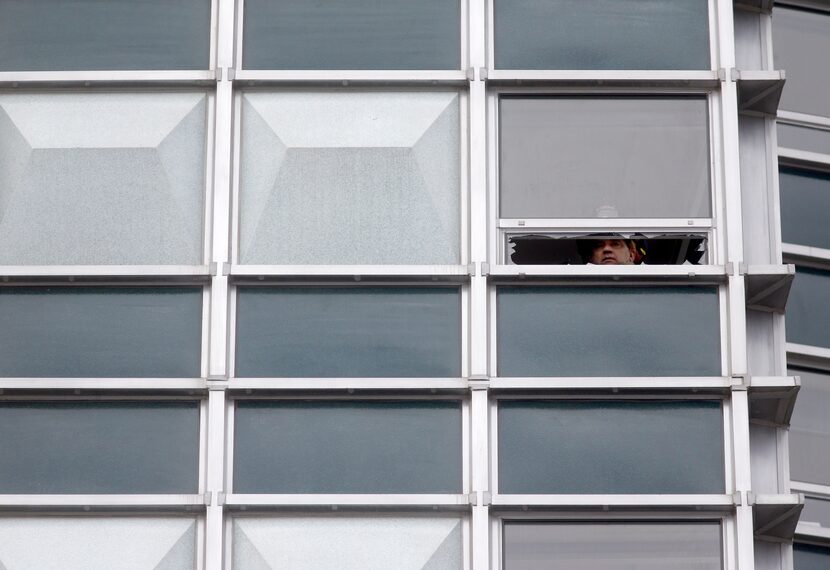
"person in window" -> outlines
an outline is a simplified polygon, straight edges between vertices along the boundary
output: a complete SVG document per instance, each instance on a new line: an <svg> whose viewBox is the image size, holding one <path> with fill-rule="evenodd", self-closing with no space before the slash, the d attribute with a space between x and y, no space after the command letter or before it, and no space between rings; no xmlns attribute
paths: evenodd
<svg viewBox="0 0 830 570"><path fill-rule="evenodd" d="M632 265L639 264L642 259L642 254L638 249L635 241L619 235L609 235L596 239L582 239L578 241L578 249L584 263L602 265Z"/></svg>

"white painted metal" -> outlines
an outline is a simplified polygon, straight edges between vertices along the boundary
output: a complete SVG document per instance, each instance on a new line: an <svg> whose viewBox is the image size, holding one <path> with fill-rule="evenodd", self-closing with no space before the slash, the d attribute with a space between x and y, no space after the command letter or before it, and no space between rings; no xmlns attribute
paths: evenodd
<svg viewBox="0 0 830 570"><path fill-rule="evenodd" d="M359 390L369 390L386 389L413 391L459 391L468 389L468 383L466 378L457 378L234 378L230 383L230 387L235 391L243 390L248 391L266 391L270 390L291 391Z"/></svg>
<svg viewBox="0 0 830 570"><path fill-rule="evenodd" d="M205 505L206 495L198 494L82 494L40 494L36 495L24 494L0 495L0 509L11 507L18 509L24 509L28 507L35 507L76 508L81 511L102 507L113 508L140 508L144 510L172 507L183 510L188 507L203 509Z"/></svg>
<svg viewBox="0 0 830 570"><path fill-rule="evenodd" d="M731 508L735 506L735 497L730 494L719 495L715 494L678 495L674 494L655 494L641 495L630 494L594 495L589 494L571 495L529 495L495 494L492 498L492 507L497 508L521 508L534 506L547 507L631 507L645 510L656 507L666 507L676 509L688 508L692 510L723 508Z"/></svg>
<svg viewBox="0 0 830 570"><path fill-rule="evenodd" d="M139 86L150 83L155 84L209 84L215 82L215 72L211 70L151 70L147 71L117 70L105 71L10 71L0 72L0 86L26 86L42 84L59 85L74 85L78 84L88 86L95 84L132 84Z"/></svg>
<svg viewBox="0 0 830 570"><path fill-rule="evenodd" d="M673 86L706 88L715 86L718 81L718 71L675 71L653 70L496 70L490 69L488 73L488 82L499 83L519 81L544 82L548 84L562 83L592 85L605 85L617 82L629 84L635 83L653 86Z"/></svg>
<svg viewBox="0 0 830 570"><path fill-rule="evenodd" d="M363 506L400 508L405 507L421 507L429 509L436 507L468 507L470 503L468 495L464 494L316 494L312 495L302 494L228 494L225 498L225 505L230 508L253 507L313 507L317 506L346 507L358 507Z"/></svg>
<svg viewBox="0 0 830 570"><path fill-rule="evenodd" d="M0 278L10 277L14 278L29 277L82 278L105 277L132 278L140 279L155 278L167 280L174 278L191 279L195 280L210 277L212 269L210 265L198 265L194 266L186 265L93 265L86 266L72 265L62 265L36 266L29 265L25 266L0 266Z"/></svg>
<svg viewBox="0 0 830 570"><path fill-rule="evenodd" d="M488 274L492 277L548 276L554 279L558 277L578 277L583 278L587 281L605 281L612 280L622 282L651 277L662 277L676 282L681 285L690 282L721 283L726 281L727 274L726 267L719 265L556 265L492 265Z"/></svg>
<svg viewBox="0 0 830 570"><path fill-rule="evenodd" d="M165 391L196 393L207 390L207 384L204 378L40 378L22 377L16 378L6 377L0 379L0 390L42 390L46 391L59 390L154 391L167 392Z"/></svg>
<svg viewBox="0 0 830 570"><path fill-rule="evenodd" d="M465 70L427 70L423 71L411 70L238 70L235 75L235 80L246 86L251 86L265 84L283 84L300 85L305 84L312 86L321 84L336 84L340 86L346 86L352 84L392 84L396 83L403 84L450 85L465 85L468 80Z"/></svg>
<svg viewBox="0 0 830 570"><path fill-rule="evenodd" d="M490 390L561 390L565 389L582 390L646 390L659 391L666 390L687 392L691 389L724 391L729 389L734 383L734 379L726 377L621 377L615 378L601 377L570 377L542 378L530 377L526 378L504 377L495 377L490 380Z"/></svg>
<svg viewBox="0 0 830 570"><path fill-rule="evenodd" d="M229 275L235 277L282 276L291 277L340 276L348 278L355 276L425 277L468 277L471 269L466 265L231 265L229 269Z"/></svg>

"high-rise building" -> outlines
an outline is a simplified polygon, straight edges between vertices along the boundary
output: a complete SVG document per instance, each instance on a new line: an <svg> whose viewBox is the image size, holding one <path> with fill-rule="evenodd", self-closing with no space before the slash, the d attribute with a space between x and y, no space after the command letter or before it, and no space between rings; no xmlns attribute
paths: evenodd
<svg viewBox="0 0 830 570"><path fill-rule="evenodd" d="M593 569L802 570L829 566L830 429L822 412L830 376L830 236L821 221L830 203L830 45L830 5L823 1L701 0L0 0L0 526L0 568L526 570Z"/></svg>

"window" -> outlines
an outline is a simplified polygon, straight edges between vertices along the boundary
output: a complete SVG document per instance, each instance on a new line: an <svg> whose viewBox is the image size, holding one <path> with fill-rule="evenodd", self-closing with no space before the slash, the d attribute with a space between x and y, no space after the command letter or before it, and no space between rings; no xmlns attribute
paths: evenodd
<svg viewBox="0 0 830 570"><path fill-rule="evenodd" d="M233 524L233 567L242 570L265 568L313 568L317 570L362 570L368 568L394 568L400 570L427 570L431 569L462 570L462 523L457 517L415 516L361 516L352 514L344 516L235 517Z"/></svg>
<svg viewBox="0 0 830 570"><path fill-rule="evenodd" d="M827 230L826 221L826 214L830 209L830 174L782 166L779 171L782 241L788 243L830 249L830 234Z"/></svg>
<svg viewBox="0 0 830 570"><path fill-rule="evenodd" d="M498 401L498 492L504 494L523 494L724 493L723 419L720 402L701 400L678 401L612 400L505 400Z"/></svg>
<svg viewBox="0 0 830 570"><path fill-rule="evenodd" d="M461 48L460 33L461 8L458 0L385 0L381 3L365 0L344 0L321 2L308 2L304 0L246 0L244 6L244 33L243 64L246 69L333 70L388 69L417 70L459 69Z"/></svg>
<svg viewBox="0 0 830 570"><path fill-rule="evenodd" d="M830 319L830 273L799 266L793 283L787 305L786 322L786 333L788 342L830 348L830 332L826 326Z"/></svg>
<svg viewBox="0 0 830 570"><path fill-rule="evenodd" d="M234 491L238 493L461 493L461 407L458 401L314 401L238 401L235 412Z"/></svg>
<svg viewBox="0 0 830 570"><path fill-rule="evenodd" d="M155 0L138 2L130 0L5 0L0 5L0 71L121 70L172 70L207 69L209 65L211 0ZM82 129L72 132L76 135L83 133Z"/></svg>
<svg viewBox="0 0 830 570"><path fill-rule="evenodd" d="M459 97L457 92L361 92L341 91L314 93L245 93L242 97L239 258L241 263L264 264L458 264L460 253L460 180Z"/></svg>
<svg viewBox="0 0 830 570"><path fill-rule="evenodd" d="M793 545L793 564L794 570L824 570L830 562L830 548L809 544L797 543Z"/></svg>
<svg viewBox="0 0 830 570"><path fill-rule="evenodd" d="M0 427L4 436L0 442L0 494L45 494L68 493L92 494L143 493L196 493L198 485L199 435L199 410L197 402L149 401L8 401L0 403Z"/></svg>
<svg viewBox="0 0 830 570"><path fill-rule="evenodd" d="M830 155L830 128L822 128L818 125L806 126L786 123L779 119L777 129L779 146L791 149L799 149L817 153Z"/></svg>
<svg viewBox="0 0 830 570"><path fill-rule="evenodd" d="M514 219L557 218L709 218L711 213L707 101L705 97L539 97L503 95L499 101L499 143L500 217Z"/></svg>
<svg viewBox="0 0 830 570"><path fill-rule="evenodd" d="M460 290L454 287L249 287L239 288L237 301L236 376L244 377L455 377L460 375L461 323Z"/></svg>
<svg viewBox="0 0 830 570"><path fill-rule="evenodd" d="M0 264L12 265L153 264L198 264L202 262L205 183L205 152L208 97L203 93L60 93L0 94L0 206L4 212L0 220ZM23 5L30 2L3 2L1 7Z"/></svg>
<svg viewBox="0 0 830 570"><path fill-rule="evenodd" d="M503 566L504 570L603 570L611 568L670 568L682 570L722 570L721 529L719 522L679 522L675 521L655 522L628 521L620 522L585 522L525 520L505 521L503 528Z"/></svg>
<svg viewBox="0 0 830 570"><path fill-rule="evenodd" d="M801 521L809 523L817 523L826 528L830 528L830 500L827 498L808 497L805 497L805 505L800 517Z"/></svg>
<svg viewBox="0 0 830 570"><path fill-rule="evenodd" d="M0 287L0 321L16 325L0 328L0 376L15 377L128 377L183 378L200 376L201 354L202 289L198 287L109 287L93 286L71 287L16 287Z"/></svg>
<svg viewBox="0 0 830 570"><path fill-rule="evenodd" d="M634 287L626 286L600 287L502 286L497 289L497 352L499 376L518 377L543 376L721 376L718 295L715 287Z"/></svg>
<svg viewBox="0 0 830 570"><path fill-rule="evenodd" d="M830 407L830 374L804 369L794 369L789 372L800 376L802 382L791 424L789 441L790 449L790 478L797 481L830 485L830 419L825 411Z"/></svg>
<svg viewBox="0 0 830 570"><path fill-rule="evenodd" d="M561 0L548 0L533 2L518 0L493 0L494 21L495 67L503 69L660 69L710 69L707 0L705 0Z"/></svg>

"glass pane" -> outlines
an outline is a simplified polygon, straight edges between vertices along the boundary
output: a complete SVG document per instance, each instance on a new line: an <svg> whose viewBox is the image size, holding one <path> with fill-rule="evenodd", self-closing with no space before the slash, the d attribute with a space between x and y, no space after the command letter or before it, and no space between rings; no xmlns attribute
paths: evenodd
<svg viewBox="0 0 830 570"><path fill-rule="evenodd" d="M258 264L424 264L457 263L459 259L460 227L460 154L458 93L452 92L414 93L331 92L327 93L247 93L243 95L240 179L240 262Z"/></svg>
<svg viewBox="0 0 830 570"><path fill-rule="evenodd" d="M196 520L191 517L177 517L49 516L40 518L8 517L0 518L0 567L11 569L109 570L117 568L124 570L155 569L160 570L182 570L196 567Z"/></svg>
<svg viewBox="0 0 830 570"><path fill-rule="evenodd" d="M498 375L515 377L548 376L721 376L719 311L717 288L711 287L505 287L497 290Z"/></svg>
<svg viewBox="0 0 830 570"><path fill-rule="evenodd" d="M504 523L504 570L607 570L668 568L679 570L721 570L721 528L718 522L687 523L667 522L603 522L599 523L530 521L525 522L512 521Z"/></svg>
<svg viewBox="0 0 830 570"><path fill-rule="evenodd" d="M209 0L48 0L3 0L0 4L0 71L207 69L209 65L211 4Z"/></svg>
<svg viewBox="0 0 830 570"><path fill-rule="evenodd" d="M799 519L802 522L817 523L826 528L830 528L830 500L824 500L807 496L805 499L805 505Z"/></svg>
<svg viewBox="0 0 830 570"><path fill-rule="evenodd" d="M777 122L778 146L781 147L825 154L830 154L830 129L812 128L779 123Z"/></svg>
<svg viewBox="0 0 830 570"><path fill-rule="evenodd" d="M830 374L802 369L790 369L789 374L800 376L802 384L796 403L791 422L789 442L790 450L790 470L791 480L830 485L830 418L826 412L830 407Z"/></svg>
<svg viewBox="0 0 830 570"><path fill-rule="evenodd" d="M495 67L505 69L705 69L710 67L707 0L494 0Z"/></svg>
<svg viewBox="0 0 830 570"><path fill-rule="evenodd" d="M362 402L348 401L252 401L237 403L235 419L234 493L461 493L461 412L459 403L451 401Z"/></svg>
<svg viewBox="0 0 830 570"><path fill-rule="evenodd" d="M500 400L498 411L498 434L499 492L523 494L720 493L724 491L723 420L720 401L564 401Z"/></svg>
<svg viewBox="0 0 830 570"><path fill-rule="evenodd" d="M345 0L310 2L303 0L245 0L243 66L247 69L458 69L460 65L460 8L458 0L383 0Z"/></svg>
<svg viewBox="0 0 830 570"><path fill-rule="evenodd" d="M0 287L0 322L14 323L14 327L0 327L0 377L199 377L201 365L201 336L202 290L198 287Z"/></svg>
<svg viewBox="0 0 830 570"><path fill-rule="evenodd" d="M462 522L457 517L395 516L376 517L351 515L341 517L329 516L307 517L235 517L233 525L232 561L234 570L259 570L267 568L278 568L282 570L365 570L374 569L417 570L462 570Z"/></svg>
<svg viewBox="0 0 830 570"><path fill-rule="evenodd" d="M830 98L826 97L830 90L830 59L819 55L830 53L830 16L821 13L776 6L772 20L773 24L774 68L786 70L787 79L779 107L785 110L817 115L830 116Z"/></svg>
<svg viewBox="0 0 830 570"><path fill-rule="evenodd" d="M830 564L830 548L823 547L812 545L795 543L793 546L793 553L794 561L793 566L794 570L826 570Z"/></svg>
<svg viewBox="0 0 830 570"><path fill-rule="evenodd" d="M0 95L0 213L0 264L16 265L131 264L200 264L202 257L202 247L207 96L202 93L65 93Z"/></svg>
<svg viewBox="0 0 830 570"><path fill-rule="evenodd" d="M830 348L830 330L827 325L830 321L830 272L814 270L798 266L786 307L786 336L788 342Z"/></svg>
<svg viewBox="0 0 830 570"><path fill-rule="evenodd" d="M782 236L782 242L822 248L830 248L830 230L826 222L827 214L830 210L830 174L783 167L779 171Z"/></svg>
<svg viewBox="0 0 830 570"><path fill-rule="evenodd" d="M502 96L500 100L500 172L500 215L504 218L580 218L611 217L634 218L707 217L710 213L710 182L707 102L705 98L584 97L580 98Z"/></svg>
<svg viewBox="0 0 830 570"><path fill-rule="evenodd" d="M65 493L93 494L146 493L196 493L198 484L199 430L199 411L197 402L65 402L0 402L0 428L4 436L0 441L0 493L50 494Z"/></svg>
<svg viewBox="0 0 830 570"><path fill-rule="evenodd" d="M452 287L369 287L365 288L331 287L297 288L291 287L239 288L237 304L236 375L240 377L456 377L460 375L461 314L459 289Z"/></svg>

